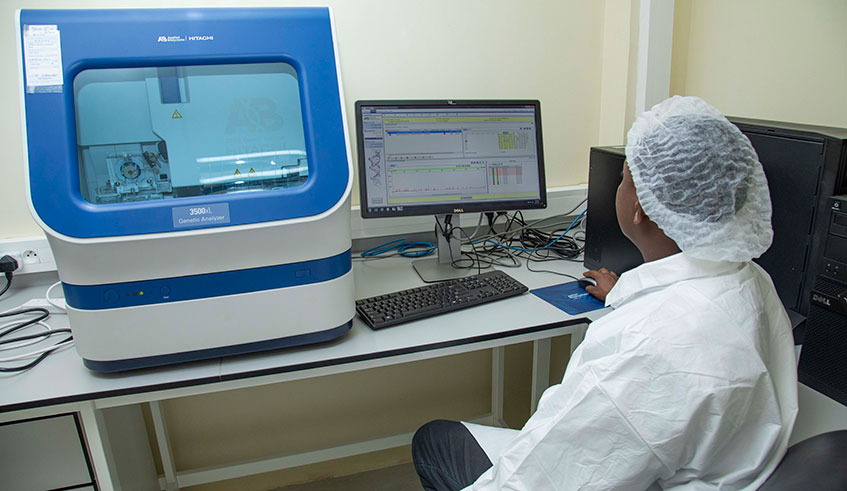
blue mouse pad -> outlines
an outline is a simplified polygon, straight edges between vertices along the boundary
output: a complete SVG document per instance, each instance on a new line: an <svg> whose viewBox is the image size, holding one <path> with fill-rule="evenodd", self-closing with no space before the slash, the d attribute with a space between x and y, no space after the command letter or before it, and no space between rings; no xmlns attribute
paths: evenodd
<svg viewBox="0 0 847 491"><path fill-rule="evenodd" d="M589 294L574 281L573 282L565 283L548 287L531 290L531 293L569 314L574 315L586 312L600 309L605 307L604 303Z"/></svg>

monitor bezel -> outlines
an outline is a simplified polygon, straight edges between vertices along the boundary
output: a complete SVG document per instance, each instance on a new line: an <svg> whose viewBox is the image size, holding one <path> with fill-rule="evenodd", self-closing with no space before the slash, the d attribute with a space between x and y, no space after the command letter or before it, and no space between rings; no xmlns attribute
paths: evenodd
<svg viewBox="0 0 847 491"><path fill-rule="evenodd" d="M355 102L356 133L360 204L361 217L366 218L388 218L392 217L438 215L445 214L491 212L534 209L542 209L547 207L546 182L544 164L540 100L360 100ZM362 122L362 108L372 106L406 108L412 109L421 108L431 109L442 107L446 109L467 108L501 108L533 106L535 119L538 162L539 197L535 203L525 200L510 200L427 205L404 206L402 210L371 211L368 206L367 187L361 178L365 173L365 165Z"/></svg>

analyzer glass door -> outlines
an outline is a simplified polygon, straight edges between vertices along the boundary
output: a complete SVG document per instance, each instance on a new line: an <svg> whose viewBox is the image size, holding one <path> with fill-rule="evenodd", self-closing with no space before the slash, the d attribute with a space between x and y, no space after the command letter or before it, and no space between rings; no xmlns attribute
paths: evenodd
<svg viewBox="0 0 847 491"><path fill-rule="evenodd" d="M193 196L279 190L301 186L308 180L309 172L297 71L287 63L272 63L100 69L83 70L74 78L74 87L81 194L86 201L96 204L148 201Z"/></svg>

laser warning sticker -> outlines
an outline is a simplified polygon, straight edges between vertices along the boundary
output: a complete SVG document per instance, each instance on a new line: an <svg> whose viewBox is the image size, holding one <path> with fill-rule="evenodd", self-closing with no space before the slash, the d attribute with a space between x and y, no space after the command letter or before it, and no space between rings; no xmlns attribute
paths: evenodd
<svg viewBox="0 0 847 491"><path fill-rule="evenodd" d="M57 25L24 25L23 30L23 39L25 71L25 87L26 93L61 93L63 89L63 73L62 69L60 35Z"/></svg>

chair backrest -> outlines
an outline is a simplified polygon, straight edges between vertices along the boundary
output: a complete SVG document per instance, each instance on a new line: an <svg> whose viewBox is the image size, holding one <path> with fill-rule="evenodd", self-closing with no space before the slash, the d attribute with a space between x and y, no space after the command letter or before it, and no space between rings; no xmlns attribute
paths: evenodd
<svg viewBox="0 0 847 491"><path fill-rule="evenodd" d="M847 430L840 430L821 434L802 441L790 447L782 460L770 477L759 489L759 491L792 491L796 490L847 491Z"/></svg>

